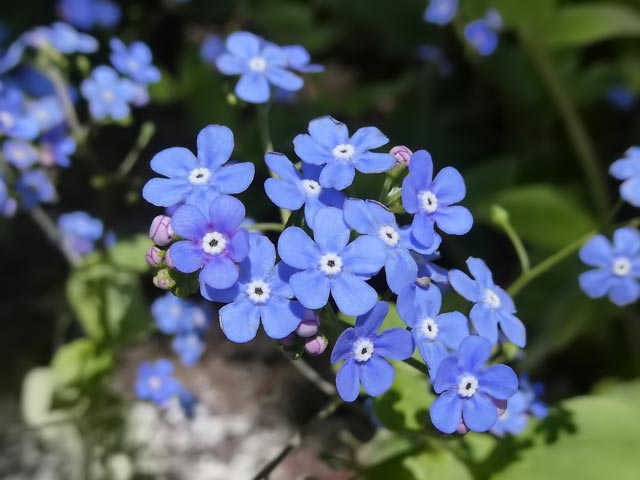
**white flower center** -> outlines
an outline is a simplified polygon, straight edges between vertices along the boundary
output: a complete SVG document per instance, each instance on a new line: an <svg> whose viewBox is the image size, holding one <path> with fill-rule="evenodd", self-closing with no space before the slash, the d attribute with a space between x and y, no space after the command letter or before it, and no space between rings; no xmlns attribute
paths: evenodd
<svg viewBox="0 0 640 480"><path fill-rule="evenodd" d="M420 205L421 209L428 213L432 213L436 211L438 207L438 200L436 196L433 192L429 191L423 191L418 194L418 198Z"/></svg>
<svg viewBox="0 0 640 480"><path fill-rule="evenodd" d="M400 240L398 232L392 227L388 225L385 225L380 228L378 235L381 240L387 245L393 247L397 246Z"/></svg>
<svg viewBox="0 0 640 480"><path fill-rule="evenodd" d="M193 313L192 317L193 325L197 327L204 327L206 324L206 317L202 311L198 309Z"/></svg>
<svg viewBox="0 0 640 480"><path fill-rule="evenodd" d="M126 63L127 63L127 66L130 71L134 71L138 70L138 63L135 59L131 58L129 58Z"/></svg>
<svg viewBox="0 0 640 480"><path fill-rule="evenodd" d="M153 390L158 390L161 388L162 384L162 379L157 376L153 376L149 378L148 383L149 387Z"/></svg>
<svg viewBox="0 0 640 480"><path fill-rule="evenodd" d="M361 362L365 362L369 360L372 356L374 349L373 344L370 339L366 338L358 338L354 343L352 352L356 361Z"/></svg>
<svg viewBox="0 0 640 480"><path fill-rule="evenodd" d="M222 233L214 231L215 232L210 232L205 235L202 240L202 248L206 254L215 255L222 253L226 248L227 243L227 239Z"/></svg>
<svg viewBox="0 0 640 480"><path fill-rule="evenodd" d="M483 300L485 304L492 308L496 309L500 307L501 306L501 302L499 296L492 290L488 289L485 291L485 295Z"/></svg>
<svg viewBox="0 0 640 480"><path fill-rule="evenodd" d="M320 270L327 275L332 275L342 272L343 262L340 256L332 253L328 253L321 256L320 262Z"/></svg>
<svg viewBox="0 0 640 480"><path fill-rule="evenodd" d="M351 159L355 151L354 145L349 144L339 144L333 149L332 153L334 158L347 161Z"/></svg>
<svg viewBox="0 0 640 480"><path fill-rule="evenodd" d="M0 121L5 127L6 128L12 128L15 123L15 121L13 115L6 111L2 111L1 113L0 111Z"/></svg>
<svg viewBox="0 0 640 480"><path fill-rule="evenodd" d="M302 181L302 186L305 193L307 197L315 197L319 195L322 189L322 188L317 181L306 179Z"/></svg>
<svg viewBox="0 0 640 480"><path fill-rule="evenodd" d="M207 184L211 176L211 171L204 167L200 167L192 170L189 174L188 178L189 182L193 185L200 185Z"/></svg>
<svg viewBox="0 0 640 480"><path fill-rule="evenodd" d="M617 257L613 262L612 269L614 274L618 276L624 276L628 275L631 269L631 263L629 259L625 257Z"/></svg>
<svg viewBox="0 0 640 480"><path fill-rule="evenodd" d="M110 90L104 90L102 94L102 99L103 97L104 102L109 103L114 102L112 101L116 98L115 97L114 93Z"/></svg>
<svg viewBox="0 0 640 480"><path fill-rule="evenodd" d="M182 307L178 305L174 305L173 307L172 305L170 312L171 316L175 317L179 317L181 315L182 311Z"/></svg>
<svg viewBox="0 0 640 480"><path fill-rule="evenodd" d="M270 288L268 284L262 280L254 280L249 283L246 287L246 293L251 301L257 304L262 304L269 300L270 296Z"/></svg>
<svg viewBox="0 0 640 480"><path fill-rule="evenodd" d="M432 318L428 317L423 319L422 319L418 327L420 331L428 340L433 341L437 338L438 333L439 329L437 323Z"/></svg>
<svg viewBox="0 0 640 480"><path fill-rule="evenodd" d="M432 281L430 277L429 276L426 276L422 277L418 277L415 282L418 286L425 288L429 287L431 285Z"/></svg>
<svg viewBox="0 0 640 480"><path fill-rule="evenodd" d="M267 67L267 63L265 59L263 57L257 56L249 60L249 67L252 71L260 73L265 71Z"/></svg>
<svg viewBox="0 0 640 480"><path fill-rule="evenodd" d="M460 396L467 398L472 397L476 392L478 388L478 381L476 377L470 374L463 374L459 379L457 387L457 391Z"/></svg>

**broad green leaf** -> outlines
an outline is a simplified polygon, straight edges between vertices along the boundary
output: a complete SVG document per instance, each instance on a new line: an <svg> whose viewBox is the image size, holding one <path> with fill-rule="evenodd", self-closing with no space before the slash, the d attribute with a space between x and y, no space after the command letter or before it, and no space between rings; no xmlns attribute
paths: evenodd
<svg viewBox="0 0 640 480"><path fill-rule="evenodd" d="M148 271L149 267L145 259L146 251L153 245L148 236L140 234L120 240L108 250L108 257L110 262L120 268L142 273Z"/></svg>
<svg viewBox="0 0 640 480"><path fill-rule="evenodd" d="M416 480L448 479L453 480L472 480L473 477L467 467L449 451L440 448L436 450L425 450L418 454L406 457L403 463L412 474Z"/></svg>
<svg viewBox="0 0 640 480"><path fill-rule="evenodd" d="M113 365L113 358L111 352L105 349L101 350L93 341L87 338L83 338L76 340L61 347L56 353L52 362L53 377L56 387L65 387L78 385L86 382L108 371Z"/></svg>
<svg viewBox="0 0 640 480"><path fill-rule="evenodd" d="M51 420L52 416L51 410L54 388L53 372L50 368L42 367L31 369L23 381L21 396L21 410L22 416L26 424L34 426Z"/></svg>
<svg viewBox="0 0 640 480"><path fill-rule="evenodd" d="M507 26L515 26L532 30L536 30L539 26L543 26L547 22L553 17L555 13L557 0L535 0L531 1L527 0L516 1L512 0L491 0L485 1L486 7L480 12L476 11L476 16L481 16L486 8L493 7L499 11L504 21ZM462 2L463 6L468 3L472 5L480 2Z"/></svg>

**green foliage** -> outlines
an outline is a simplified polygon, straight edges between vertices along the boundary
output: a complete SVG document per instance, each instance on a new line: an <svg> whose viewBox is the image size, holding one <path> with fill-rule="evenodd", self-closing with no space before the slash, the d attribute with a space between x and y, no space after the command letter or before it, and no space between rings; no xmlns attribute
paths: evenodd
<svg viewBox="0 0 640 480"><path fill-rule="evenodd" d="M113 266L122 269L140 273L144 273L148 271L149 267L145 259L146 252L152 245L150 238L146 235L140 234L120 240L108 250L108 255L109 259Z"/></svg>
<svg viewBox="0 0 640 480"><path fill-rule="evenodd" d="M56 353L53 359L52 364L53 378L56 388L79 386L91 381L103 374L110 371L113 366L113 356L111 351L106 349L102 348L89 338L81 338L67 344L60 348Z"/></svg>

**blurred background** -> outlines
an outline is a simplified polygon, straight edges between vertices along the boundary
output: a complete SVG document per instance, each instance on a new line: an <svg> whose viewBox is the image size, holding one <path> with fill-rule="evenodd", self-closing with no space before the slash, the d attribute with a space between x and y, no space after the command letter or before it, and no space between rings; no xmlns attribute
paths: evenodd
<svg viewBox="0 0 640 480"><path fill-rule="evenodd" d="M303 91L277 99L271 107L271 131L275 150L293 156L292 140L314 117L331 115L354 129L375 124L396 144L430 151L437 169L451 164L461 171L469 188L465 203L477 219L470 235L445 241L440 265L461 268L468 256L482 257L493 270L497 284L508 286L519 274L518 259L505 234L491 222L491 205L506 209L534 264L605 224L618 199L617 182L607 175L608 166L639 140L640 127L636 92L640 92L640 0L583 1L461 0L458 15L450 25L440 26L423 21L427 0L230 0L174 2L121 0L122 18L117 27L91 31L105 46L110 37L148 42L163 79L151 87L151 104L134 112L130 125L105 125L93 132L90 141L101 162L110 170L118 167L136 140L141 124L153 122L156 131L126 180L97 190L93 172L79 160L57 177L60 201L47 209L53 217L71 210L87 210L120 238L146 232L150 219L161 212L140 199L141 186L153 175L148 163L153 154L171 145L195 149L196 132L211 123L229 126L235 134L234 160L255 162L257 174L252 188L240 196L250 217L259 222L278 221L278 209L268 202L261 185L267 177L254 107L233 97L234 79L221 75L201 48L206 39L246 29L280 45L302 44L326 71L306 77ZM122 430L108 425L122 420L98 416L72 432L52 433L66 448L58 449L22 421L21 393L26 374L35 367L48 365L59 346L82 335L65 296L68 266L27 215L0 221L0 432L0 479L69 479L69 463L79 462L85 478L149 478L186 479L251 478L322 406L328 397L264 337L243 346L227 342L214 321L203 357L194 368L177 367L180 381L198 396L202 409L190 423L176 414L160 414L152 406L132 405L135 374L140 361L164 357L175 359L166 336L151 331L150 303L162 293L153 287L150 272L142 274L140 316L149 325L147 337L120 350L110 384L113 393L98 408L138 409L135 448L111 456L101 473L86 465L87 449L107 450L124 442ZM535 478L566 478L557 472L579 472L585 479L607 474L614 478L639 478L638 443L631 440L640 425L640 384L628 383L640 375L640 316L636 305L620 308L604 300L589 300L580 289L576 278L585 268L573 254L555 268L530 284L517 297L518 311L528 330L528 348L516 367L546 385L545 402L572 412L570 399L604 391L625 401L623 407L578 404L576 414L556 415L541 432L495 444L493 440L469 437L469 453L454 467L440 457L415 461L415 452L384 456L386 462L372 462L365 446L376 434L367 412L372 406L344 407L315 430L270 478L351 478L359 468L365 478ZM0 6L5 48L26 29L58 20L55 1L23 0ZM501 12L505 24L493 54L481 56L464 37L464 24L484 16L490 6ZM371 176L356 184L359 193L377 198L385 175ZM327 354L306 361L328 381L333 382ZM637 215L629 205L616 209L615 224ZM584 427L589 435L580 436L582 417L596 418L598 424ZM108 48L97 53L91 62L107 61ZM399 430L417 435L404 424Z"/></svg>

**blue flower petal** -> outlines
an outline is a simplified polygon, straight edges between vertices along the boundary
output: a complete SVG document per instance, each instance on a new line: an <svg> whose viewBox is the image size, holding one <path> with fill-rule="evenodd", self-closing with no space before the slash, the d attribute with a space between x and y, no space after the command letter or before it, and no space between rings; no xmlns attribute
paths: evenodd
<svg viewBox="0 0 640 480"><path fill-rule="evenodd" d="M315 142L330 152L339 144L347 144L349 140L349 133L345 124L329 116L324 116L310 121L308 128L309 133Z"/></svg>
<svg viewBox="0 0 640 480"><path fill-rule="evenodd" d="M640 207L640 178L636 177L637 178L632 178L622 183L620 187L620 191L621 197L632 205L636 207Z"/></svg>
<svg viewBox="0 0 640 480"><path fill-rule="evenodd" d="M419 339L416 337L416 345L422 358L428 367L432 381L435 377L441 362L446 358L449 354L444 344L438 341L433 342L423 337Z"/></svg>
<svg viewBox="0 0 640 480"><path fill-rule="evenodd" d="M234 231L240 226L244 219L245 215L245 208L241 201L231 196L223 195L212 201L209 208L209 219L214 229L222 233L228 234Z"/></svg>
<svg viewBox="0 0 640 480"><path fill-rule="evenodd" d="M234 285L238 279L239 275L238 269L230 258L219 255L217 255L207 261L199 276L200 280L204 282L211 287L217 289L227 289ZM176 263L175 259L172 253L172 258Z"/></svg>
<svg viewBox="0 0 640 480"><path fill-rule="evenodd" d="M452 206L440 207L434 212L433 217L437 225L443 232L456 235L463 235L469 232L473 224L473 218L469 210L464 207L456 205L457 206Z"/></svg>
<svg viewBox="0 0 640 480"><path fill-rule="evenodd" d="M216 66L224 75L238 75L244 73L247 69L247 64L246 60L239 56L228 53L222 53L215 61Z"/></svg>
<svg viewBox="0 0 640 480"><path fill-rule="evenodd" d="M202 267L204 263L205 257L204 253L201 247L189 241L180 241L175 243L169 248L169 252L177 270L183 273L191 273L196 271Z"/></svg>
<svg viewBox="0 0 640 480"><path fill-rule="evenodd" d="M301 228L297 227L289 227L283 231L278 240L278 252L283 261L292 267L300 269L314 268L319 260L321 255L317 246Z"/></svg>
<svg viewBox="0 0 640 480"><path fill-rule="evenodd" d="M269 100L270 94L270 87L266 78L261 74L250 72L251 73L246 73L241 76L235 88L236 95L241 99L251 103L265 103Z"/></svg>
<svg viewBox="0 0 640 480"><path fill-rule="evenodd" d="M357 159L354 163L355 168L359 171L367 174L385 172L391 169L395 164L395 158L389 154L372 152L365 152L357 158Z"/></svg>
<svg viewBox="0 0 640 480"><path fill-rule="evenodd" d="M498 340L498 320L494 310L487 307L482 303L477 303L472 308L470 312L470 318L474 327L478 334L491 342L492 346L496 344Z"/></svg>
<svg viewBox="0 0 640 480"><path fill-rule="evenodd" d="M227 251L229 256L232 260L236 262L240 262L244 260L247 256L249 252L249 234L247 230L243 229L239 229L230 237L229 242L227 246Z"/></svg>
<svg viewBox="0 0 640 480"><path fill-rule="evenodd" d="M360 153L369 150L381 147L389 142L389 140L377 127L364 127L357 130L349 140L349 143L354 146L356 152Z"/></svg>
<svg viewBox="0 0 640 480"><path fill-rule="evenodd" d="M271 171L275 173L285 182L295 184L299 182L301 178L300 173L286 155L279 153L270 152L265 155L265 161Z"/></svg>
<svg viewBox="0 0 640 480"><path fill-rule="evenodd" d="M479 391L487 394L496 399L506 400L513 396L518 391L518 378L514 371L506 365L499 364L490 366L483 372L478 375Z"/></svg>
<svg viewBox="0 0 640 480"><path fill-rule="evenodd" d="M509 341L520 348L524 348L526 344L526 330L524 324L517 317L510 313L501 310L496 312L500 320L499 322L501 329Z"/></svg>
<svg viewBox="0 0 640 480"><path fill-rule="evenodd" d="M250 185L254 177L255 167L253 163L248 162L244 162L222 167L213 173L210 178L210 185L217 189L220 193L227 194L237 194L245 191Z"/></svg>
<svg viewBox="0 0 640 480"><path fill-rule="evenodd" d="M233 303L226 305L220 309L219 313L220 325L226 337L230 340L237 343L243 343L248 342L254 339L257 333L260 323L259 308L251 302L245 299L239 299Z"/></svg>
<svg viewBox="0 0 640 480"><path fill-rule="evenodd" d="M198 161L191 151L182 147L172 147L161 151L153 157L150 164L153 171L170 178L186 178L192 170L198 167Z"/></svg>
<svg viewBox="0 0 640 480"><path fill-rule="evenodd" d="M331 283L331 292L336 303L340 311L345 314L352 316L364 314L374 307L378 297L376 291L362 279L348 272L342 272L334 277ZM319 308L325 304L315 307L311 307L304 305L308 308Z"/></svg>
<svg viewBox="0 0 640 480"><path fill-rule="evenodd" d="M207 220L202 213L197 207L190 205L183 205L176 210L171 220L171 226L178 236L196 241L201 239L207 232Z"/></svg>
<svg viewBox="0 0 640 480"><path fill-rule="evenodd" d="M437 316L437 321L439 329L438 334L438 339L442 341L446 346L454 350L458 349L460 344L469 334L468 320L461 312L448 312Z"/></svg>
<svg viewBox="0 0 640 480"><path fill-rule="evenodd" d="M338 393L345 402L353 402L358 397L360 388L359 370L354 360L349 359L339 369L336 376L336 385Z"/></svg>
<svg viewBox="0 0 640 480"><path fill-rule="evenodd" d="M348 225L359 233L373 235L377 235L382 225L371 211L369 204L363 200L350 198L344 202L344 219Z"/></svg>
<svg viewBox="0 0 640 480"><path fill-rule="evenodd" d="M314 165L323 165L333 161L333 157L331 153L309 135L305 134L299 134L294 139L294 149L296 154L305 162Z"/></svg>
<svg viewBox="0 0 640 480"><path fill-rule="evenodd" d="M474 373L481 369L488 360L491 354L492 346L490 342L483 337L472 335L461 342L458 352L458 363L461 368L462 369L469 373Z"/></svg>
<svg viewBox="0 0 640 480"><path fill-rule="evenodd" d="M479 287L486 288L491 288L495 287L491 271L486 264L482 259L473 257L469 257L466 262L470 272L473 276L477 283Z"/></svg>
<svg viewBox="0 0 640 480"><path fill-rule="evenodd" d="M220 125L209 125L202 129L197 136L198 159L201 165L209 169L214 170L218 168L228 161L234 148L234 137L232 132L228 127Z"/></svg>
<svg viewBox="0 0 640 480"><path fill-rule="evenodd" d="M479 287L478 284L467 275L461 271L456 269L449 270L449 281L451 285L461 296L470 301L475 302L479 302L483 300L484 294Z"/></svg>
<svg viewBox="0 0 640 480"><path fill-rule="evenodd" d="M433 381L433 386L436 393L442 393L443 391L453 389L457 383L458 371L458 357L451 355L442 360L437 370L435 378Z"/></svg>
<svg viewBox="0 0 640 480"><path fill-rule="evenodd" d="M305 312L304 308L300 303L288 300L281 297L272 297L267 304L262 307L262 322L266 333L270 338L277 339L281 339L292 333L298 326L302 320Z"/></svg>
<svg viewBox="0 0 640 480"><path fill-rule="evenodd" d="M602 267L607 266L611 263L612 257L612 252L611 245L607 239L602 235L596 235L587 241L585 245L580 249L579 256L582 262L590 266L598 266Z"/></svg>
<svg viewBox="0 0 640 480"><path fill-rule="evenodd" d="M344 221L342 211L334 207L327 207L319 210L314 217L314 224L316 227L314 230L314 238L317 244L323 252L336 254L342 252L349 240L350 234L350 230ZM343 258L346 267L347 259Z"/></svg>
<svg viewBox="0 0 640 480"><path fill-rule="evenodd" d="M433 169L433 163L431 155L425 150L417 150L412 156L409 163L409 171L416 188L423 189L427 188L432 183Z"/></svg>
<svg viewBox="0 0 640 480"><path fill-rule="evenodd" d="M320 175L319 183L324 187L332 188L338 190L343 190L352 184L355 176L355 170L352 164L340 161L333 161L335 162L328 163L322 171Z"/></svg>
<svg viewBox="0 0 640 480"><path fill-rule="evenodd" d="M395 375L395 372L392 366L386 359L373 355L368 361L358 365L360 380L364 389L369 395L374 397L384 393L392 386Z"/></svg>
<svg viewBox="0 0 640 480"><path fill-rule="evenodd" d="M373 308L365 313L357 317L355 324L357 336L361 336L370 337L376 334L388 313L389 309L388 303L384 302L377 302Z"/></svg>
<svg viewBox="0 0 640 480"><path fill-rule="evenodd" d="M498 417L496 405L485 395L477 393L473 396L463 402L463 418L465 423L470 430L477 432L484 432L489 430L496 422Z"/></svg>
<svg viewBox="0 0 640 480"><path fill-rule="evenodd" d="M299 76L283 68L275 67L270 67L265 73L268 80L274 85L287 91L298 91L304 86L304 80Z"/></svg>
<svg viewBox="0 0 640 480"><path fill-rule="evenodd" d="M243 58L248 60L258 55L261 49L261 39L257 36L248 32L235 32L227 37L226 43L226 47L228 51Z"/></svg>
<svg viewBox="0 0 640 480"><path fill-rule="evenodd" d="M435 240L435 232L433 223L424 212L418 212L414 217L411 227L411 234L416 240L420 244L426 247L432 245Z"/></svg>
<svg viewBox="0 0 640 480"><path fill-rule="evenodd" d="M305 202L305 197L298 186L295 184L280 180L270 178L265 181L265 191L270 200L278 207L294 211L300 209Z"/></svg>
<svg viewBox="0 0 640 480"><path fill-rule="evenodd" d="M447 205L457 203L464 199L466 192L466 186L463 178L459 171L452 167L444 167L436 176L433 183L433 192L438 199L438 202Z"/></svg>
<svg viewBox="0 0 640 480"><path fill-rule="evenodd" d="M391 291L398 293L414 282L417 276L417 272L418 268L415 261L409 252L405 249L401 249L393 252L389 252L385 266L385 270L387 283Z"/></svg>
<svg viewBox="0 0 640 480"><path fill-rule="evenodd" d="M611 275L608 271L597 269L599 270L591 270L580 274L578 278L581 289L591 298L600 298L607 294L611 284L610 277L611 279Z"/></svg>
<svg viewBox="0 0 640 480"><path fill-rule="evenodd" d="M640 234L637 229L630 227L624 227L616 230L613 235L613 244L615 253L627 257L635 257L640 251Z"/></svg>
<svg viewBox="0 0 640 480"><path fill-rule="evenodd" d="M450 434L456 431L460 424L462 419L462 401L455 391L448 391L437 398L432 404L430 408L430 417L434 426L439 430L444 433Z"/></svg>
<svg viewBox="0 0 640 480"><path fill-rule="evenodd" d="M413 338L410 332L401 328L396 327L384 331L373 341L375 354L384 357L394 360L404 360L408 358L413 354L414 348Z"/></svg>
<svg viewBox="0 0 640 480"><path fill-rule="evenodd" d="M306 308L313 309L319 309L325 306L328 302L330 290L330 283L328 278L324 274L317 270L307 270L291 275L290 282L296 297Z"/></svg>
<svg viewBox="0 0 640 480"><path fill-rule="evenodd" d="M634 279L628 277L617 280L609 292L609 299L615 304L619 306L624 306L635 302L640 296L640 284Z"/></svg>
<svg viewBox="0 0 640 480"><path fill-rule="evenodd" d="M336 341L333 348L331 355L331 364L334 364L338 362L347 358L353 349L353 344L356 339L355 328L346 328L340 335Z"/></svg>
<svg viewBox="0 0 640 480"><path fill-rule="evenodd" d="M361 276L372 276L380 271L385 262L387 255L386 249L382 241L377 238L370 236L360 236L344 249L341 256L344 263L344 269L349 272L355 273ZM317 222L319 219L319 213L316 217Z"/></svg>

